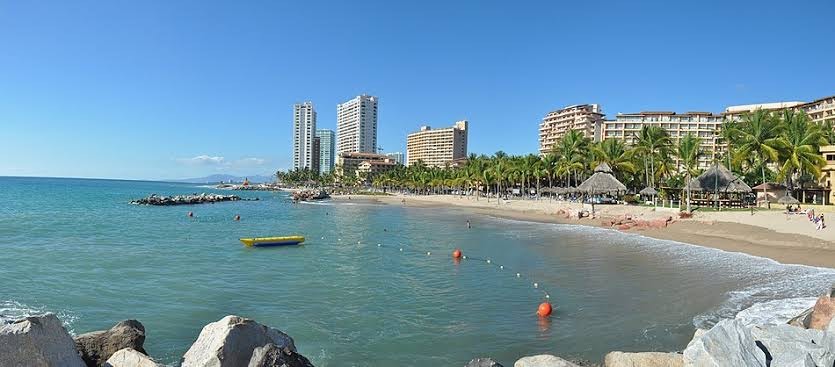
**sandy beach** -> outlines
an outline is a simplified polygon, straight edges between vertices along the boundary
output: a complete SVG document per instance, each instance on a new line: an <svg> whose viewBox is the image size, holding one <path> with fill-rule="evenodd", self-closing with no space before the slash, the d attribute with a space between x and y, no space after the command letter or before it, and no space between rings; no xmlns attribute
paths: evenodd
<svg viewBox="0 0 835 367"><path fill-rule="evenodd" d="M835 226L818 231L804 215L786 215L778 210L750 213L745 211L711 212L696 212L693 218L676 220L665 228L636 228L625 231L650 237L687 243L768 258L787 264L799 264L835 268ZM476 214L512 219L550 223L575 224L602 227L605 220L629 215L634 218L651 220L676 215L679 208L659 208L619 205L595 205L596 218L568 219L558 214L561 209L581 209L581 204L546 200L513 200L496 203L495 198L488 201L483 197L479 199L448 195L416 196L412 195L364 196L351 195L350 200L416 207L453 207L466 209ZM334 196L335 200L348 200L347 196Z"/></svg>

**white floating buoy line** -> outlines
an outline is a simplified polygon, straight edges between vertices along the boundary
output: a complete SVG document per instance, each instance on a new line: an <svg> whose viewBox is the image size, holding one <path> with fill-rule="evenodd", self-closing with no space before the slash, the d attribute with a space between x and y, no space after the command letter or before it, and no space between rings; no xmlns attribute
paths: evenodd
<svg viewBox="0 0 835 367"><path fill-rule="evenodd" d="M551 315L553 311L553 308L550 302L550 294L545 290L540 288L539 282L531 282L532 287L542 292L544 299L537 309L536 314L541 317L547 317ZM505 265L496 264L490 259L484 259L473 257L469 257L463 254L463 252L457 247L452 253L452 257L457 265L462 260L471 260L482 261L489 265L497 266L499 270L505 270ZM515 272L516 278L522 278L522 274L519 272ZM398 247L399 252L404 252L404 247ZM431 257L431 251L427 251L426 255ZM383 247L381 243L377 243L377 247Z"/></svg>

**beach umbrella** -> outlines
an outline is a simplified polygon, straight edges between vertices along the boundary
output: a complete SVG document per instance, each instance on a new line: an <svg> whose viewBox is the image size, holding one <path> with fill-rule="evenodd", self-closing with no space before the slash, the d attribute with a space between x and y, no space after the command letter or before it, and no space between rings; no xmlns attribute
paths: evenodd
<svg viewBox="0 0 835 367"><path fill-rule="evenodd" d="M654 188L650 187L646 187L639 192L640 195L647 196L654 196L658 194L658 193Z"/></svg>
<svg viewBox="0 0 835 367"><path fill-rule="evenodd" d="M623 192L627 190L626 186L616 179L612 173L613 172L608 164L604 162L597 166L594 171L594 174L578 186L577 186L576 191L588 194L603 194Z"/></svg>
<svg viewBox="0 0 835 367"><path fill-rule="evenodd" d="M789 205L799 204L800 202L795 198L789 194L786 195L781 197L776 201L780 204Z"/></svg>

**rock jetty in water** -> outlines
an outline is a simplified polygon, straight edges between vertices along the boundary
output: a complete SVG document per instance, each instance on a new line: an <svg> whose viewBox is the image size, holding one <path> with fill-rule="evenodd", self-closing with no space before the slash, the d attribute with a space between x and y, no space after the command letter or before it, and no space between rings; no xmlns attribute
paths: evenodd
<svg viewBox="0 0 835 367"><path fill-rule="evenodd" d="M130 204L147 205L167 206L170 205L188 205L242 200L241 197L234 195L226 195L201 193L201 194L167 196L160 196L153 194L147 197L131 201ZM252 200L258 200L257 198Z"/></svg>
<svg viewBox="0 0 835 367"><path fill-rule="evenodd" d="M310 201L326 199L331 197L324 191L316 190L307 190L303 191L297 191L292 193L292 197L294 201Z"/></svg>

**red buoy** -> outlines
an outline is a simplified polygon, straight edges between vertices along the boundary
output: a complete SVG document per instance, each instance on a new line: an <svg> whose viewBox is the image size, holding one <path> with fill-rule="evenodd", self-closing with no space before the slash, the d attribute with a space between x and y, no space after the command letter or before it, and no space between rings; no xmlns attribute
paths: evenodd
<svg viewBox="0 0 835 367"><path fill-rule="evenodd" d="M455 259L459 259L461 258L463 254L461 250L457 248L452 252L452 257Z"/></svg>
<svg viewBox="0 0 835 367"><path fill-rule="evenodd" d="M551 315L552 311L552 307L550 303L548 302L544 302L539 305L537 312L537 315L541 317L547 317Z"/></svg>
<svg viewBox="0 0 835 367"><path fill-rule="evenodd" d="M192 217L194 216L192 211L189 211L187 214L188 217Z"/></svg>
<svg viewBox="0 0 835 367"><path fill-rule="evenodd" d="M240 221L240 215L235 215L234 220L236 221Z"/></svg>

